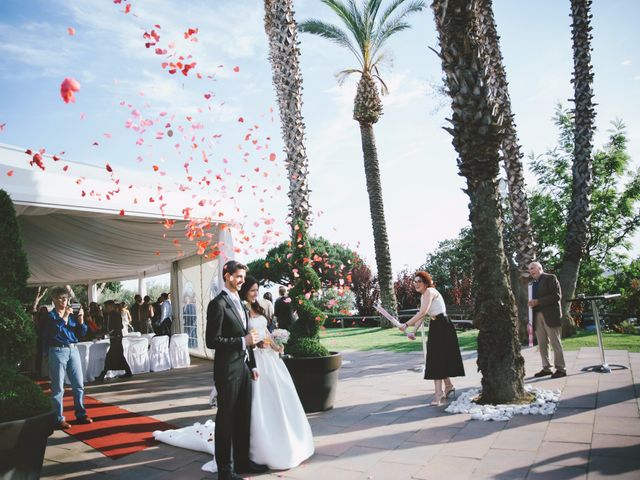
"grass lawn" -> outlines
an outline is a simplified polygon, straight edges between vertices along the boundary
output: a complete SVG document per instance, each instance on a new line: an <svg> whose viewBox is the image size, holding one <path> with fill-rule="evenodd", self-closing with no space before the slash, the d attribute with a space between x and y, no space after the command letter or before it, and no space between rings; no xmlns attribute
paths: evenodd
<svg viewBox="0 0 640 480"><path fill-rule="evenodd" d="M321 343L331 351L356 350L365 351L375 349L382 349L397 352L406 352L419 351L423 348L420 336L414 341L408 340L405 335L394 328L386 329L375 327L355 327L353 328L332 328L321 331ZM605 333L602 339L606 350L627 350L631 352L640 352L640 335ZM563 339L563 345L566 350L577 350L582 347L594 347L598 346L596 334L588 332L580 332L570 338ZM477 350L477 330L468 330L463 332L458 332L459 343L462 350Z"/></svg>

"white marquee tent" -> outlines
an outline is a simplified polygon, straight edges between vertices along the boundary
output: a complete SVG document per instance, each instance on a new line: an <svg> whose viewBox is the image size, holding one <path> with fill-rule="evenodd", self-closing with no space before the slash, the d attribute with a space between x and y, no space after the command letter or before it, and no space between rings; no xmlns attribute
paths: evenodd
<svg viewBox="0 0 640 480"><path fill-rule="evenodd" d="M227 229L221 226L237 223L228 213L237 216L238 208L223 201L209 202L191 210L191 218L216 217L215 224L208 233L213 235L213 242L221 242L223 256L209 261L197 254L198 245L184 236L188 222L184 218L183 209L195 203L191 193L180 191L175 187L153 184L140 172L116 170L111 174L104 168L43 155L44 170L29 164L31 157L22 149L0 144L0 187L12 197L21 228L31 274L28 283L32 285L85 284L89 286L90 301L94 300L96 282L138 278L140 293L144 294L144 278L170 272L174 314L174 330L189 333L192 354L209 356L203 340L207 304L221 284L221 261L233 256L232 241ZM174 223L170 229L164 224L167 220Z"/></svg>

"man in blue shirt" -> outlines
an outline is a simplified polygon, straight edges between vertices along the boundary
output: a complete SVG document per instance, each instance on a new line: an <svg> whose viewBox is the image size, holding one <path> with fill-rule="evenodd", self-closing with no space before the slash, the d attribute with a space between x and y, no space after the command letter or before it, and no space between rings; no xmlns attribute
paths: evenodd
<svg viewBox="0 0 640 480"><path fill-rule="evenodd" d="M49 318L44 327L44 339L48 351L49 371L53 409L56 413L56 428L64 430L69 429L70 425L63 415L63 402L65 373L69 378L73 392L76 423L81 424L93 423L87 415L83 400L84 395L83 376L80 356L76 346L79 337L83 337L87 332L88 327L84 322L82 307L75 316L69 302L68 291L62 287L55 287L51 292L54 308L49 314Z"/></svg>

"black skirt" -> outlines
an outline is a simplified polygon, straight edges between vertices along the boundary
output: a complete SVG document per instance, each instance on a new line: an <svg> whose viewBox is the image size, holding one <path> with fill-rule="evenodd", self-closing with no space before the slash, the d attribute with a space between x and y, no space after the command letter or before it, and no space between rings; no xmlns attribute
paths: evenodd
<svg viewBox="0 0 640 480"><path fill-rule="evenodd" d="M442 379L450 377L464 376L465 374L456 332L453 324L446 315L440 314L433 318L430 323L428 332L426 362L424 379Z"/></svg>
<svg viewBox="0 0 640 480"><path fill-rule="evenodd" d="M105 359L105 365L104 370L125 370L126 372L130 372L130 368L124 355L124 351L122 341L122 336L112 336L110 339L110 346Z"/></svg>

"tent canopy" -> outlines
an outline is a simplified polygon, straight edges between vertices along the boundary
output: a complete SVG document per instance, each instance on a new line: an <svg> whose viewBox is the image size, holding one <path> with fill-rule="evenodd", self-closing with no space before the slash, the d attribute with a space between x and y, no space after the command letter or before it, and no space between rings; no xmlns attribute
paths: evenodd
<svg viewBox="0 0 640 480"><path fill-rule="evenodd" d="M230 241L218 225L237 223L238 209L228 201L210 201L201 206L196 203L191 192L173 190L160 184L149 185L148 177L138 172L119 170L110 174L104 168L65 160L55 161L52 157L43 155L44 170L29 164L31 157L22 149L0 144L0 185L12 198L21 227L24 246L27 255L31 274L28 282L32 285L77 284L100 281L129 279L167 272L172 261L196 254L199 246L185 237L187 225L183 209L190 208L190 218L215 218L216 224L210 230L213 242L226 241L226 250L230 249Z"/></svg>

